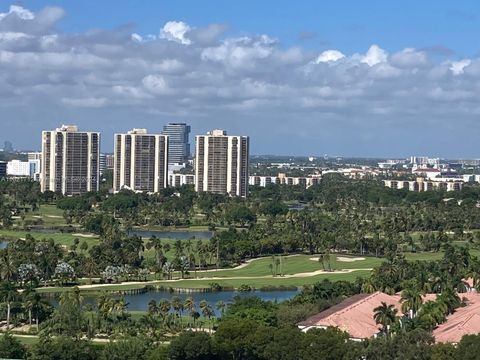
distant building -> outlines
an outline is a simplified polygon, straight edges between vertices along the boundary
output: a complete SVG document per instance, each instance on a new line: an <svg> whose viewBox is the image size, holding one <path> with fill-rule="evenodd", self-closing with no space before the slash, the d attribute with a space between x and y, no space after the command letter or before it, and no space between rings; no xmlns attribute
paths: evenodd
<svg viewBox="0 0 480 360"><path fill-rule="evenodd" d="M2 161L0 161L0 178L2 178L6 177L7 167L7 163Z"/></svg>
<svg viewBox="0 0 480 360"><path fill-rule="evenodd" d="M179 174L171 173L173 174L169 174L169 186L174 187L180 187L184 185L195 185L195 175L191 174Z"/></svg>
<svg viewBox="0 0 480 360"><path fill-rule="evenodd" d="M163 127L162 134L169 137L168 159L170 164L183 164L187 163L190 155L190 149L189 136L191 129L187 124L183 123L169 123Z"/></svg>
<svg viewBox="0 0 480 360"><path fill-rule="evenodd" d="M8 153L14 152L14 150L12 142L8 141L6 141L5 140L4 145L3 151L6 152L10 152Z"/></svg>
<svg viewBox="0 0 480 360"><path fill-rule="evenodd" d="M89 191L98 191L99 187L99 162L100 134L97 132L82 132L78 131L78 127L73 125L65 125L53 131L42 131L42 138L41 174L40 179L42 192L48 191L59 192L65 195L73 195L82 194Z"/></svg>
<svg viewBox="0 0 480 360"><path fill-rule="evenodd" d="M40 152L28 152L27 155L28 160L37 160L41 161L42 155L42 153Z"/></svg>
<svg viewBox="0 0 480 360"><path fill-rule="evenodd" d="M168 186L168 136L156 134L148 134L146 129L134 129L124 134L115 134L114 157L114 176L113 183L115 192L125 189L129 189L133 191L140 192L155 193Z"/></svg>
<svg viewBox="0 0 480 360"><path fill-rule="evenodd" d="M195 189L199 192L209 192L237 196L246 197L248 192L249 150L249 137L245 136L227 136L226 132L222 130L214 130L206 135L196 136L195 172L196 184Z"/></svg>
<svg viewBox="0 0 480 360"><path fill-rule="evenodd" d="M114 155L112 154L100 154L100 174L104 174L107 170L113 170L114 168Z"/></svg>
<svg viewBox="0 0 480 360"><path fill-rule="evenodd" d="M305 177L291 177L284 174L280 174L277 176L249 176L249 185L256 186L264 187L268 186L272 184L283 185L297 185L302 186L307 188L311 186L316 185L320 182L322 176L318 175L314 175Z"/></svg>
<svg viewBox="0 0 480 360"><path fill-rule="evenodd" d="M7 175L14 177L27 177L31 178L35 180L39 180L40 176L40 160L32 160L24 161L16 160L12 160L7 163Z"/></svg>
<svg viewBox="0 0 480 360"><path fill-rule="evenodd" d="M461 190L464 184L463 180L455 179L441 178L431 179L419 177L414 181L390 180L384 180L384 186L394 189L406 189L410 191L419 192L429 191L434 190L457 191Z"/></svg>

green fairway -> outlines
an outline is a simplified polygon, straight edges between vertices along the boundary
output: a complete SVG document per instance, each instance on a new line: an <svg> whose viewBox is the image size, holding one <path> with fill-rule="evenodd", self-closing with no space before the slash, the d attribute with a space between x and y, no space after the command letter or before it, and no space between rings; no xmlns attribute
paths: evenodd
<svg viewBox="0 0 480 360"><path fill-rule="evenodd" d="M34 238L38 240L43 239L53 239L56 243L60 245L69 246L73 245L75 237L79 239L81 243L86 241L89 246L89 248L99 242L99 238L97 236L93 236L89 234L71 233L53 233L37 232L33 231L31 232L20 230L8 230L0 229L0 237L8 240L11 239L25 239L27 233L34 237Z"/></svg>
<svg viewBox="0 0 480 360"><path fill-rule="evenodd" d="M197 276L202 277L234 277L267 276L272 275L272 270L275 271L274 260L270 257L258 259L252 261L242 268L229 270L224 270L204 272L197 272ZM277 274L292 275L292 274L305 273L323 270L322 263L317 260L311 260L318 258L318 255L297 255L293 256L283 256L281 262L277 267ZM332 270L352 269L370 269L379 265L383 260L379 258L369 257L360 258L350 256L336 255L331 254L330 259ZM274 258L279 260L279 257Z"/></svg>
<svg viewBox="0 0 480 360"><path fill-rule="evenodd" d="M299 287L313 284L324 279L328 279L332 281L338 281L342 280L347 281L353 281L358 277L364 277L370 275L370 270L361 270L348 273L326 273L319 275L307 277L287 278L280 277L270 278L248 279L232 279L198 280L186 279L173 282L160 281L156 283L165 287L180 288L210 288L210 283L214 282L219 284L224 287L237 288L244 284L247 284L255 288L270 287L295 286Z"/></svg>
<svg viewBox="0 0 480 360"><path fill-rule="evenodd" d="M48 227L68 226L63 216L63 210L57 208L56 205L50 204L40 205L39 209L33 212L30 212L25 215L25 220L37 221L41 221L41 225Z"/></svg>

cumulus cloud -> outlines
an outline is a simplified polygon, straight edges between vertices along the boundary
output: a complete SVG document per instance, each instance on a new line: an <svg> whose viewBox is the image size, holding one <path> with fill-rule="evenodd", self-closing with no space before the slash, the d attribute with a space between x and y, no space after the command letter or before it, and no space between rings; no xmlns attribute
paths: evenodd
<svg viewBox="0 0 480 360"><path fill-rule="evenodd" d="M357 144L360 133L368 140L386 126L392 127L405 136L413 136L419 128L444 130L455 120L475 124L480 111L478 103L478 82L480 78L480 58L459 59L451 52L442 53L442 58L426 49L406 48L388 52L374 43L365 52L352 54L342 49L315 50L299 46L289 47L267 34L238 35L226 32L226 25L216 24L201 27L175 20L158 25L159 35L140 34L131 25L109 30L93 30L76 33L61 32L56 25L65 12L61 8L49 7L36 12L17 6L0 10L0 107L3 130L21 134L18 118L28 122L34 132L48 126L58 126L65 116L83 119L85 126L110 131L124 130L148 118L155 127L163 121L180 119L191 123L202 131L214 127L222 127L243 133L268 133L275 142L264 139L261 143L272 147L272 152L283 149L281 144L292 143L302 149L313 149L320 144L339 146L333 139L340 139L349 144ZM295 140L296 129L304 128L308 141ZM383 146L387 148L392 144L387 141ZM360 143L367 148L369 143Z"/></svg>
<svg viewBox="0 0 480 360"><path fill-rule="evenodd" d="M8 12L2 13L0 13L0 20L2 20L7 17L10 16L15 16L23 20L33 20L35 17L34 13L29 10L17 5L11 5Z"/></svg>
<svg viewBox="0 0 480 360"><path fill-rule="evenodd" d="M369 66L373 66L379 63L385 62L387 59L387 52L381 48L377 45L373 44L368 50L367 53L363 56L361 56L361 62L364 63L368 64Z"/></svg>
<svg viewBox="0 0 480 360"><path fill-rule="evenodd" d="M177 42L186 45L190 45L192 41L185 36L191 29L187 24L181 21L168 21L160 31L160 38L166 39L168 40Z"/></svg>
<svg viewBox="0 0 480 360"><path fill-rule="evenodd" d="M334 62L339 60L345 57L345 55L339 51L337 50L327 50L323 52L316 58L315 63L328 62Z"/></svg>
<svg viewBox="0 0 480 360"><path fill-rule="evenodd" d="M464 73L464 69L471 64L471 60L469 59L463 59L463 60L451 62L450 69L454 75L459 75Z"/></svg>

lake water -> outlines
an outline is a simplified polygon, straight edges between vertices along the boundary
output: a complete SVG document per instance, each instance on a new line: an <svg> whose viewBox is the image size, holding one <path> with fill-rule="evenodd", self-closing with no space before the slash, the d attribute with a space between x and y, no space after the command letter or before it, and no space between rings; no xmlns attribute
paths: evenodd
<svg viewBox="0 0 480 360"><path fill-rule="evenodd" d="M153 231L147 230L130 230L129 235L139 236L143 238L149 238L155 236L158 238L164 238L185 240L193 238L198 239L210 239L214 234L210 231L159 231L151 230Z"/></svg>
<svg viewBox="0 0 480 360"><path fill-rule="evenodd" d="M0 249L2 249L6 248L8 243L6 242L0 242Z"/></svg>
<svg viewBox="0 0 480 360"><path fill-rule="evenodd" d="M200 293L202 292L184 293L161 291L154 291L140 294L128 295L123 296L128 305L128 311L147 311L149 301L153 299L158 302L163 299L171 300L175 297L179 297L183 303L187 297L192 297L198 309L199 304L202 300L206 300L215 312L216 316L219 316L220 314L215 305L218 301L222 301L227 304L232 303L235 296L246 297L252 297L254 296L266 301L281 302L292 298L300 292L297 290L281 290L277 291L260 291L244 292L230 291L208 292ZM95 298L90 297L86 297L84 301L90 304L95 304ZM57 306L58 304L56 300L51 300L52 305Z"/></svg>

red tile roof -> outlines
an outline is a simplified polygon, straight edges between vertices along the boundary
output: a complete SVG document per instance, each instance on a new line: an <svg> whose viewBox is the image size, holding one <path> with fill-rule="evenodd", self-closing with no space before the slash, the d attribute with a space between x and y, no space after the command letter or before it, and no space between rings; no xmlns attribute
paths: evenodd
<svg viewBox="0 0 480 360"><path fill-rule="evenodd" d="M398 315L401 315L401 298L400 293L393 295L389 295L381 292L377 292L372 294L361 294L355 295L334 306L299 323L298 325L301 329L306 330L317 327L323 328L328 327L336 327L350 334L351 338L362 339L369 338L379 333L381 329L381 325L376 324L374 318L374 309L382 304L382 302L393 305L398 309ZM480 293L473 293L462 293L458 295L466 302L466 306L457 309L452 315L448 316L446 322L438 326L433 332L436 342L447 342L458 343L464 335L475 334L480 334ZM428 301L434 301L438 294L427 294L422 297L424 303Z"/></svg>
<svg viewBox="0 0 480 360"><path fill-rule="evenodd" d="M306 329L316 327L336 327L349 333L352 338L363 339L372 337L381 330L381 325L376 324L374 317L374 309L382 304L382 302L393 305L397 308L400 315L401 311L400 297L397 295L389 295L381 292L377 292L372 294L359 294L351 297L321 313L317 314L298 324L299 328Z"/></svg>
<svg viewBox="0 0 480 360"><path fill-rule="evenodd" d="M471 335L480 333L480 293L465 293L458 295L462 298L465 298L467 305L464 307L458 308L452 315L448 316L446 322L440 325L433 331L433 335L436 341L444 343L449 342L454 343L458 343L464 335Z"/></svg>

